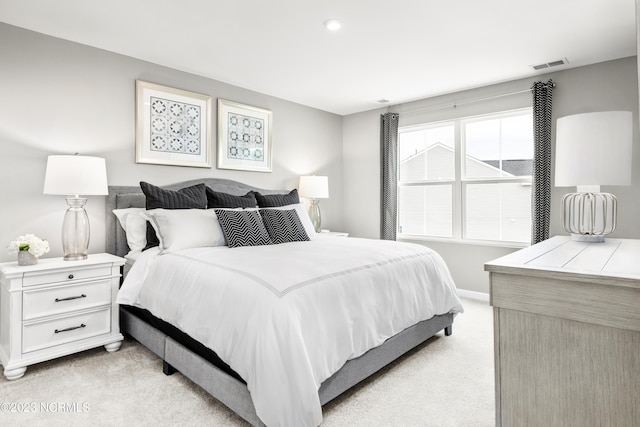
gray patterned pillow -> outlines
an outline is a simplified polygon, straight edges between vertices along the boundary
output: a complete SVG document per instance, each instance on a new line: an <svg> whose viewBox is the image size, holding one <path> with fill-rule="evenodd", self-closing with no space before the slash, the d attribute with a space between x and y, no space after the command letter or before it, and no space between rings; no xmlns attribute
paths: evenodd
<svg viewBox="0 0 640 427"><path fill-rule="evenodd" d="M266 229L273 243L277 244L298 241L309 241L310 239L295 209L287 210L265 209L261 209L260 213Z"/></svg>
<svg viewBox="0 0 640 427"><path fill-rule="evenodd" d="M227 243L230 248L246 246L251 246L270 245L273 243L262 221L261 216L257 210L248 211L244 210L232 210L214 209L217 216Z"/></svg>
<svg viewBox="0 0 640 427"><path fill-rule="evenodd" d="M194 208L201 209L206 209L207 205L206 190L205 184L200 184L180 189L176 191L162 188L143 181L140 184L141 189L145 196L145 205L147 210L160 208L167 209L190 209ZM147 244L144 250L159 245L159 241L153 228L150 223L147 223L147 236L146 238Z"/></svg>
<svg viewBox="0 0 640 427"><path fill-rule="evenodd" d="M264 195L258 192L254 191L252 193L255 197L257 201L259 207L264 208L285 206L293 204L299 203L299 197L297 189L292 189L289 193L283 194L272 194Z"/></svg>
<svg viewBox="0 0 640 427"><path fill-rule="evenodd" d="M251 191L242 196L238 196L216 191L206 186L207 207L210 209L213 208L255 208L257 205L257 200Z"/></svg>

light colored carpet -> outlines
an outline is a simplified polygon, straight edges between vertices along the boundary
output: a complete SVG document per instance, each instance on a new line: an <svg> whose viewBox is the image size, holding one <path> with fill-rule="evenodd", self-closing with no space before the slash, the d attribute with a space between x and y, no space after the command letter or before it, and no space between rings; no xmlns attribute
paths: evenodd
<svg viewBox="0 0 640 427"><path fill-rule="evenodd" d="M162 374L162 361L132 339L127 339L117 353L107 353L102 347L29 367L24 377L15 381L0 380L0 426L124 426L248 426L245 422L179 373L169 376ZM492 310L487 303L464 298L465 313L456 317L452 336L446 337L441 333L324 407L324 426L433 426L443 427L472 426L494 426L494 400ZM7 403L15 404L13 408L23 412L7 412Z"/></svg>

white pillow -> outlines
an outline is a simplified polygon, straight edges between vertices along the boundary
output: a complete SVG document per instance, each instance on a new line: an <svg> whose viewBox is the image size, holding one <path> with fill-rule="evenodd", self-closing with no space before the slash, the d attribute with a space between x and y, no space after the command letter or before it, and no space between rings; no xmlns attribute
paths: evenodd
<svg viewBox="0 0 640 427"><path fill-rule="evenodd" d="M141 215L149 220L155 230L159 240L161 253L168 253L188 248L201 247L224 246L226 242L218 220L213 209L153 209L144 211Z"/></svg>
<svg viewBox="0 0 640 427"><path fill-rule="evenodd" d="M143 208L126 208L124 209L116 209L112 211L116 216L125 232L128 246L131 252L130 253L140 252L146 247L146 219L139 215L146 210Z"/></svg>
<svg viewBox="0 0 640 427"><path fill-rule="evenodd" d="M295 209L306 232L310 239L315 238L316 232L308 213L308 210L305 204L303 202L295 204L278 207L270 207L264 209L288 210Z"/></svg>

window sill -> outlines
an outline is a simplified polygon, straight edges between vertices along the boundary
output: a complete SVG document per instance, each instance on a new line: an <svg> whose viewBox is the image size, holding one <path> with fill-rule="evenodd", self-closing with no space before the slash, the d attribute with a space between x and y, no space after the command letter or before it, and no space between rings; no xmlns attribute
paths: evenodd
<svg viewBox="0 0 640 427"><path fill-rule="evenodd" d="M486 246L506 248L511 248L522 249L530 246L530 243L518 242L497 241L485 240L458 239L454 238L442 238L427 236L398 234L396 239L399 241L404 241L408 242L415 241L427 242L446 243L480 246Z"/></svg>

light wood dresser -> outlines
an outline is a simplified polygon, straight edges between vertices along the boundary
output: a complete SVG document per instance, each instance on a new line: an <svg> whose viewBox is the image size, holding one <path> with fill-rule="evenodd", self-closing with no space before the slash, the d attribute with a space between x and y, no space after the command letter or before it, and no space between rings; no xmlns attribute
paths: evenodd
<svg viewBox="0 0 640 427"><path fill-rule="evenodd" d="M102 345L110 352L118 350L123 339L119 329L119 312L116 298L120 281L120 268L126 260L109 254L90 254L88 259L80 261L64 261L60 258L41 259L37 264L29 266L18 266L16 262L0 264L0 361L4 368L4 376L11 381L22 377L29 365Z"/></svg>
<svg viewBox="0 0 640 427"><path fill-rule="evenodd" d="M496 425L505 427L524 426L640 426L640 240L608 239L603 243L576 242L565 236L558 236L485 264L485 270L490 272L491 304L494 308L494 332L496 407Z"/></svg>

